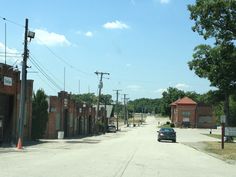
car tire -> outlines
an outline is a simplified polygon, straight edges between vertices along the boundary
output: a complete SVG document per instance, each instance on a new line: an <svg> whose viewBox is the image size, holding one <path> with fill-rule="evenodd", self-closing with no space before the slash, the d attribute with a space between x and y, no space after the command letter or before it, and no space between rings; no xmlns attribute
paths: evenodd
<svg viewBox="0 0 236 177"><path fill-rule="evenodd" d="M158 142L162 141L159 139L158 139L157 138Z"/></svg>
<svg viewBox="0 0 236 177"><path fill-rule="evenodd" d="M176 143L176 140L172 140L173 143Z"/></svg>

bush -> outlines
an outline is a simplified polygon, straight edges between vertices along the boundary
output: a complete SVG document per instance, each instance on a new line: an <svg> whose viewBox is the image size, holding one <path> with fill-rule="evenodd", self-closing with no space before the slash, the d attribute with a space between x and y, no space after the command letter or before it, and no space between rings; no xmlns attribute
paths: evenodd
<svg viewBox="0 0 236 177"><path fill-rule="evenodd" d="M172 123L171 122L170 127L174 128L172 127L175 127L174 123Z"/></svg>
<svg viewBox="0 0 236 177"><path fill-rule="evenodd" d="M169 125L170 123L171 122L167 121L166 124Z"/></svg>

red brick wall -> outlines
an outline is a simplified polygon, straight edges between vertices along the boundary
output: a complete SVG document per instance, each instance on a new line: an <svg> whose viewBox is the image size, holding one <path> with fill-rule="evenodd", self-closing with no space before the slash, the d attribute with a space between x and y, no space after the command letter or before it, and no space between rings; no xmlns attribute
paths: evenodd
<svg viewBox="0 0 236 177"><path fill-rule="evenodd" d="M183 121L184 115L183 117L183 112L190 112L190 118L189 116L190 125L191 127L195 127L196 117L196 105L177 105L176 109L178 110L177 115L177 126L181 126Z"/></svg>
<svg viewBox="0 0 236 177"><path fill-rule="evenodd" d="M20 94L21 87L20 76L20 71L14 70L13 70L12 66L7 65L0 63L0 93L13 96L14 103L13 104L13 116L12 127L12 136L16 141L16 138L18 133L17 133L19 114ZM32 115L32 99L33 85L33 81L28 79L27 84L27 89L26 108L26 124L24 124L24 139L28 141L31 137L31 133ZM12 86L8 86L4 85L3 80L4 76L12 78Z"/></svg>
<svg viewBox="0 0 236 177"><path fill-rule="evenodd" d="M215 128L216 122L216 118L214 114L213 113L212 107L210 106L198 106L197 109L196 114L197 112L196 118L197 116L197 125L195 125L199 128ZM201 117L205 117L205 121L204 118L202 120ZM211 120L210 118L211 116Z"/></svg>

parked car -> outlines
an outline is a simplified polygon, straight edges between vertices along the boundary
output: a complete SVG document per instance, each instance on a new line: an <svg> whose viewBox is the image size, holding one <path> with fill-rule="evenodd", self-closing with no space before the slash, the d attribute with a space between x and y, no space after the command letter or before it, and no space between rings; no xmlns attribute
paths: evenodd
<svg viewBox="0 0 236 177"><path fill-rule="evenodd" d="M108 125L107 130L107 132L111 132L116 133L116 126L114 125Z"/></svg>
<svg viewBox="0 0 236 177"><path fill-rule="evenodd" d="M172 128L161 128L158 132L157 130L158 134L157 140L160 142L162 140L171 140L172 142L176 142L176 133L174 129Z"/></svg>

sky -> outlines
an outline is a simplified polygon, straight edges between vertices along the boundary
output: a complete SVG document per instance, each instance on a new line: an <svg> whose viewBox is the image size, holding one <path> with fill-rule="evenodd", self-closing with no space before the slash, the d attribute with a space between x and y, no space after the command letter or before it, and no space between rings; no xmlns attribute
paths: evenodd
<svg viewBox="0 0 236 177"><path fill-rule="evenodd" d="M65 87L66 91L76 94L81 93L93 93L97 95L99 78L94 72L97 71L110 73L110 75L104 75L102 93L116 96L113 90L122 89L121 94L127 94L131 100L139 98L158 98L162 97L162 92L169 87L175 87L181 90L188 91L194 91L198 93L204 93L211 89L209 81L198 77L189 68L187 63L191 61L194 47L200 44L207 43L202 37L192 31L191 27L193 26L194 22L190 20L190 14L186 6L195 2L194 0L93 0L61 0L53 1L43 0L39 1L25 0L20 1L16 0L11 0L5 1L1 0L0 13L0 62L5 63L5 38L7 50L6 63L21 68L24 34L25 19L29 18L29 30L35 32L35 38L30 41L28 46L30 53L28 61L28 79L34 79L34 91L41 88L45 91L47 95L55 95Z"/></svg>

